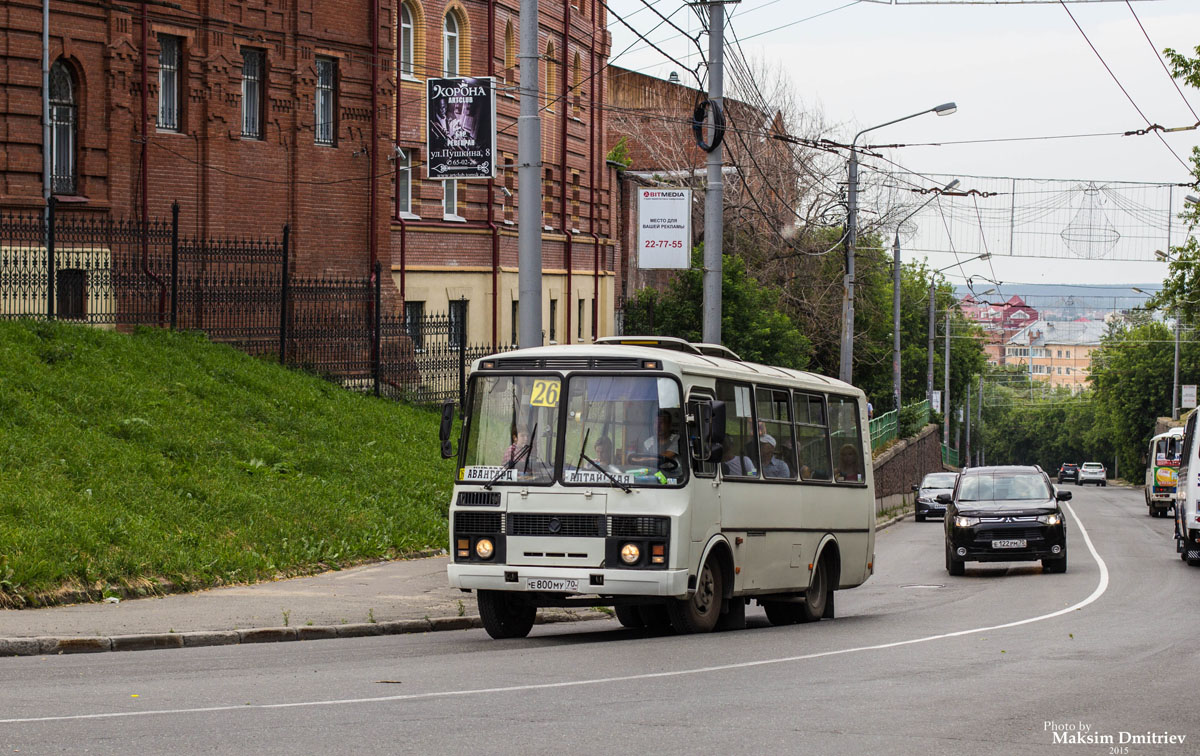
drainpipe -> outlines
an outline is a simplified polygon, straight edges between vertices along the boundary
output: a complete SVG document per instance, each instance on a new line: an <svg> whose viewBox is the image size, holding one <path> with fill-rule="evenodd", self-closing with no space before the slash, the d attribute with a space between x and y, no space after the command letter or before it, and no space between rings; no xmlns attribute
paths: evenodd
<svg viewBox="0 0 1200 756"><path fill-rule="evenodd" d="M377 174L378 130L378 63L379 57L378 30L379 0L372 0L369 17L372 55L371 62L371 108L369 162L370 181L368 194L369 206L369 227L368 242L370 251L369 260L370 275L374 275L375 265L378 258L377 243Z"/></svg>
<svg viewBox="0 0 1200 756"><path fill-rule="evenodd" d="M48 229L50 199L52 195L51 158L51 139L49 79L49 30L50 0L43 0L42 27L42 101L43 129L43 195L45 202L45 217Z"/></svg>
<svg viewBox="0 0 1200 756"><path fill-rule="evenodd" d="M487 208L487 224L491 231L492 243L492 262L491 266L492 292L492 336L491 341L494 348L498 343L498 320L499 316L498 297L498 278L500 262L499 257L499 226L495 221L495 177L488 179L487 186L488 203ZM488 74L494 88L495 80L495 0L488 0ZM495 174L498 155L497 145L493 145L492 173ZM493 90L494 97L498 94Z"/></svg>
<svg viewBox="0 0 1200 756"><path fill-rule="evenodd" d="M596 90L598 85L596 66L595 41L596 19L596 2L591 6L591 36L589 44L589 79L590 83L589 100L589 138L590 143L589 166L590 178L589 228L594 250L593 271L594 287L592 309L592 338L594 342L598 336L598 327L601 253L600 248L600 237L596 229L596 215L597 197L596 184L599 171L596 162L597 125L596 120L598 116ZM604 130L599 129L601 138Z"/></svg>
<svg viewBox="0 0 1200 756"><path fill-rule="evenodd" d="M148 10L146 0L141 1L140 102L141 124L141 168L140 172L141 194L140 211L143 230L141 235L142 271L151 280L159 286L159 312L160 318L166 314L166 287L164 282L150 270L148 244L148 71Z"/></svg>
<svg viewBox="0 0 1200 756"><path fill-rule="evenodd" d="M397 182L394 194L394 220L399 226L400 283L399 290L401 303L406 301L406 241L407 223L401 214L401 200L398 189L398 172L396 172ZM400 143L402 127L403 81L403 67L397 54L396 79L396 94L394 146L396 150L400 149ZM412 166L410 153L409 158L409 173L410 199L411 195ZM397 50L399 51L400 41L398 36L397 41ZM397 160L399 156L398 153L394 153Z"/></svg>
<svg viewBox="0 0 1200 756"><path fill-rule="evenodd" d="M573 236L569 227L567 212L567 139L569 104L568 94L570 13L572 0L564 0L564 10L561 78L562 80L560 155L560 220L562 231L565 237L564 254L566 273L566 312L565 323L567 344L572 343L572 312L574 308L572 278Z"/></svg>

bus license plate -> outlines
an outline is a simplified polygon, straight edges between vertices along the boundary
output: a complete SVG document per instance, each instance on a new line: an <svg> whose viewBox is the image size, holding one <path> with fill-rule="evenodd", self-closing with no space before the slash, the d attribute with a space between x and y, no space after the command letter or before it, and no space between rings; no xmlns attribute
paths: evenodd
<svg viewBox="0 0 1200 756"><path fill-rule="evenodd" d="M573 578L567 579L559 578L526 578L526 589L530 591L576 592L579 592L579 578Z"/></svg>
<svg viewBox="0 0 1200 756"><path fill-rule="evenodd" d="M1005 540L993 540L992 543L993 548L1000 549L1019 549L1027 547L1027 539L1007 539Z"/></svg>

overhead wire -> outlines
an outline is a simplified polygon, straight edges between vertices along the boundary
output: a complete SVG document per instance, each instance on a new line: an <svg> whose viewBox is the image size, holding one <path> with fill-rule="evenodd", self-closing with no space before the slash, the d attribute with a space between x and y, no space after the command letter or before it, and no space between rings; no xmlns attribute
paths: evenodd
<svg viewBox="0 0 1200 756"><path fill-rule="evenodd" d="M1126 4L1154 53L1156 58L1159 62L1181 98L1195 119L1200 123L1200 117L1192 106L1190 102L1184 94L1176 79L1171 73L1161 55L1151 39L1148 33L1137 14L1134 10L1129 0L1126 0Z"/></svg>

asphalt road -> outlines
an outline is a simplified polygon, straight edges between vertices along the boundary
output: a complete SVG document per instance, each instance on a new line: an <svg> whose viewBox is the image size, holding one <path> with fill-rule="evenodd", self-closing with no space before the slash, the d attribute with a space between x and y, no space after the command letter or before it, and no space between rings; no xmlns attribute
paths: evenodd
<svg viewBox="0 0 1200 756"><path fill-rule="evenodd" d="M1138 489L1072 487L1068 573L1043 575L1038 564L968 564L966 577L950 578L944 570L941 523L906 521L879 533L875 576L860 588L838 594L838 619L776 629L752 606L748 630L691 637L625 631L613 620L537 626L528 639L496 642L478 630L287 644L0 660L0 749L25 753L423 753L768 752L828 754L1200 754L1200 723L1193 680L1200 667L1200 569L1187 567L1174 553L1170 519L1148 518ZM1186 736L1182 743L1122 743L1122 734ZM1054 732L1097 739L1081 746L1056 743Z"/></svg>

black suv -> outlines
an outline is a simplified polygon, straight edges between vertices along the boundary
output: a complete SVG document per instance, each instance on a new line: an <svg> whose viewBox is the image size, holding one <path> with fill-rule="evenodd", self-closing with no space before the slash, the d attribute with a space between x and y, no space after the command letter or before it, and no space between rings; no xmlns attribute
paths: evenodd
<svg viewBox="0 0 1200 756"><path fill-rule="evenodd" d="M1056 482L1060 484L1067 480L1078 483L1079 477L1079 465L1076 463L1063 463L1059 469Z"/></svg>
<svg viewBox="0 0 1200 756"><path fill-rule="evenodd" d="M1045 473L1038 467L1016 466L971 467L962 472L952 494L942 493L936 498L947 506L945 517L945 550L946 568L950 575L963 575L966 561L1041 561L1044 572L1059 573L1066 571L1067 560L1065 520L1059 502L1071 499L1071 491L1056 490Z"/></svg>

